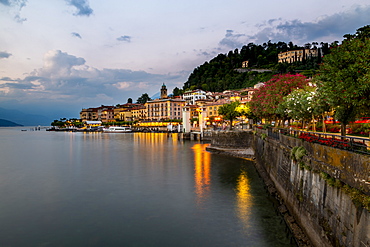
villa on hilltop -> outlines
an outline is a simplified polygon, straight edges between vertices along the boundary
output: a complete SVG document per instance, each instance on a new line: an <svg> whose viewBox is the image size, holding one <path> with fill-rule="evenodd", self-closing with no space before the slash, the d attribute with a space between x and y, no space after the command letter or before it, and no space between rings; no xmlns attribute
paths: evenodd
<svg viewBox="0 0 370 247"><path fill-rule="evenodd" d="M291 63L299 61L302 61L309 58L316 57L318 56L318 49L297 49L299 50L295 50L279 53L278 56L278 62L281 63L285 62L287 63Z"/></svg>

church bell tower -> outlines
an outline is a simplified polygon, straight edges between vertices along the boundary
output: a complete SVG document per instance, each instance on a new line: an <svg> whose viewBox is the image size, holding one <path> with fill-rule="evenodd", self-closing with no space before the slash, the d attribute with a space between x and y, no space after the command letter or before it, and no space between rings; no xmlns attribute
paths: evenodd
<svg viewBox="0 0 370 247"><path fill-rule="evenodd" d="M164 83L163 84L161 88L161 91L160 96L161 94L160 98L163 99L167 98L167 89Z"/></svg>

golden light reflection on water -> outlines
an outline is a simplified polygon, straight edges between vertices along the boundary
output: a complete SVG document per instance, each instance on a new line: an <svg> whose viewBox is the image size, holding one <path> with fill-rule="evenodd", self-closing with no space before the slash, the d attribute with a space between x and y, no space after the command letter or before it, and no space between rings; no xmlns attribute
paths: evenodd
<svg viewBox="0 0 370 247"><path fill-rule="evenodd" d="M166 133L135 133L134 136L134 142L137 143L143 143L155 145L159 144L163 144L168 139L170 135Z"/></svg>
<svg viewBox="0 0 370 247"><path fill-rule="evenodd" d="M192 148L194 152L194 159L195 171L194 175L195 185L195 190L197 198L197 203L202 203L204 200L209 194L211 180L210 175L210 168L211 158L210 153L205 150L206 148L209 144L195 144Z"/></svg>
<svg viewBox="0 0 370 247"><path fill-rule="evenodd" d="M160 166L165 163L164 161L165 157L173 159L173 164L176 164L176 160L178 155L178 144L179 146L178 135L175 133L134 133L133 138L133 142L135 149L134 148L135 155L145 155L149 159L158 161L155 163L150 163L151 165ZM166 149L168 141L172 143L171 148ZM140 150L145 150L145 153L144 153Z"/></svg>
<svg viewBox="0 0 370 247"><path fill-rule="evenodd" d="M246 173L242 172L238 178L236 189L237 201L237 214L239 218L243 224L245 229L249 228L250 226L250 218L252 202L252 197L250 193L250 185L249 180Z"/></svg>

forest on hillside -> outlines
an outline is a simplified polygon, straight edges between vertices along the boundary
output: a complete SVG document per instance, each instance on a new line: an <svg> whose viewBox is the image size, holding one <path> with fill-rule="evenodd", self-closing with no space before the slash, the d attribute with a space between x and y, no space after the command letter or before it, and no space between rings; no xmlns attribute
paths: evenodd
<svg viewBox="0 0 370 247"><path fill-rule="evenodd" d="M191 90L199 88L208 91L218 92L230 89L238 89L252 86L259 82L264 82L272 78L273 75L278 74L299 72L304 75L308 76L312 76L318 68L323 56L330 53L330 48L338 43L334 42L330 44L322 42L320 44L316 42L308 43L303 46L298 46L292 43L279 42L275 43L269 41L260 45L251 43L243 46L240 50L236 49L225 54L219 54L214 58L195 68L183 86L183 90L175 89L174 93L181 93L181 91ZM318 57L311 58L300 62L288 63L278 63L278 54L284 52L292 50L303 49L318 49ZM238 72L236 69L242 68L242 61L248 61L248 67L251 71ZM252 70L255 69L265 69L271 71L260 72Z"/></svg>

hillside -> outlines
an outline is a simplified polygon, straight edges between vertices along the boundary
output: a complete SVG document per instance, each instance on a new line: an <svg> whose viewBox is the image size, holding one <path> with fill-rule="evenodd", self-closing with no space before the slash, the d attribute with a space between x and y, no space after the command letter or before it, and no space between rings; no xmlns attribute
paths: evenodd
<svg viewBox="0 0 370 247"><path fill-rule="evenodd" d="M229 89L238 89L252 86L259 82L263 82L269 80L274 74L291 72L292 73L299 72L307 76L313 75L318 68L322 56L329 53L329 44L321 42L319 46L318 42L308 43L303 46L299 46L295 45L291 42L287 43L283 42L273 43L270 41L262 45L258 45L251 43L242 47L240 51L237 49L228 52L228 54L219 54L214 58L193 70L188 79L184 84L183 90L199 88L208 91L221 91ZM305 60L301 62L287 63L278 63L278 53L304 48L309 49L317 49L319 54L318 57ZM248 68L242 73L236 70L242 68L243 61L248 61ZM260 73L255 69L260 69L271 70Z"/></svg>
<svg viewBox="0 0 370 247"><path fill-rule="evenodd" d="M24 126L19 124L18 124L8 120L2 119L0 119L0 127L9 127Z"/></svg>

